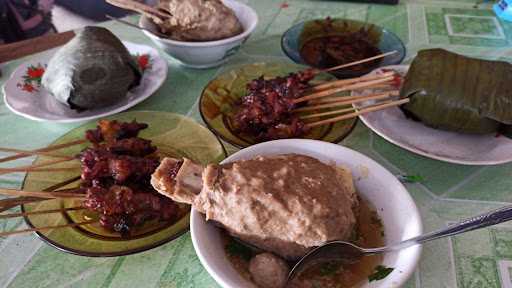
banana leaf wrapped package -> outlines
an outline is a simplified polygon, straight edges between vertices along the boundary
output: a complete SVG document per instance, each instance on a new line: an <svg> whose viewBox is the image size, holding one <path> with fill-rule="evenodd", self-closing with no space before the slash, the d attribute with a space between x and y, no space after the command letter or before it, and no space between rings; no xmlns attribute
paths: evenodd
<svg viewBox="0 0 512 288"><path fill-rule="evenodd" d="M56 53L49 62L42 79L42 84L57 100L73 109L81 110L99 108L112 105L126 97L129 90L138 85L142 74L133 58L120 40L107 29L99 27L88 26L82 30Z"/></svg>
<svg viewBox="0 0 512 288"><path fill-rule="evenodd" d="M472 58L460 55L441 49L421 50L411 64L400 92L400 97L410 97L410 102L400 107L406 116L419 121L432 128L463 133L481 134L501 132L509 129L512 124L512 64L501 61L492 61Z"/></svg>

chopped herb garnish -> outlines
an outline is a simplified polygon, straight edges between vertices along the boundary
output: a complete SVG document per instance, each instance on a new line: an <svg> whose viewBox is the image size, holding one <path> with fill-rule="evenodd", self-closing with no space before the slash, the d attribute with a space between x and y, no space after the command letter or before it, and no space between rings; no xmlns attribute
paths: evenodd
<svg viewBox="0 0 512 288"><path fill-rule="evenodd" d="M375 272L372 275L368 276L368 280L369 282L381 280L388 276L394 269L394 268L382 266L383 265L379 265L375 268Z"/></svg>
<svg viewBox="0 0 512 288"><path fill-rule="evenodd" d="M398 175L398 179L403 182L412 183L423 182L424 180L424 178L422 176L418 175Z"/></svg>
<svg viewBox="0 0 512 288"><path fill-rule="evenodd" d="M244 260L249 261L252 257L252 250L248 247L234 240L231 240L226 246L226 252L232 256L236 256L240 257Z"/></svg>
<svg viewBox="0 0 512 288"><path fill-rule="evenodd" d="M323 276L327 276L334 275L340 268L342 264L341 262L328 262L322 264L319 270L320 275Z"/></svg>

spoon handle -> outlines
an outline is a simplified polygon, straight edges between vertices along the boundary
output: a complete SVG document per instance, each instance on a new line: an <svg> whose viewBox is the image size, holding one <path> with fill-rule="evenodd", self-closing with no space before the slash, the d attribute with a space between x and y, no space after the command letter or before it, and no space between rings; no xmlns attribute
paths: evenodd
<svg viewBox="0 0 512 288"><path fill-rule="evenodd" d="M408 240L403 241L395 245L387 247L386 251L403 249L411 246L424 243L429 241L470 231L494 225L511 220L512 220L512 206L507 206L470 218L463 220L462 221L439 230L424 234Z"/></svg>

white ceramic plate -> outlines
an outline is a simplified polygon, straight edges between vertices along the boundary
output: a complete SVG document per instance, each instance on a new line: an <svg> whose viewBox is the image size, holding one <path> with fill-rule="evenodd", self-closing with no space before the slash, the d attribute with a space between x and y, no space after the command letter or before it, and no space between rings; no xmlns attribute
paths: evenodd
<svg viewBox="0 0 512 288"><path fill-rule="evenodd" d="M228 38L213 41L193 42L178 41L168 38L163 38L154 33L158 31L157 27L147 16L141 16L139 25L149 31L143 30L143 33L147 36L164 51L172 57L178 60L182 65L193 68L202 69L218 66L227 61L230 57L238 52L242 44L245 43L257 26L258 22L258 15L251 7L241 2L230 0L222 0L222 2L234 12L245 30L242 33Z"/></svg>
<svg viewBox="0 0 512 288"><path fill-rule="evenodd" d="M24 63L17 68L3 86L4 100L5 104L12 112L32 120L65 123L86 121L114 114L125 110L135 105L149 97L162 85L166 78L168 68L167 63L164 59L160 57L156 49L145 45L141 45L123 41L123 43L132 55L136 55L149 54L151 61L151 67L145 70L139 86L128 92L127 96L121 101L112 106L78 112L57 101L49 92L40 86L37 91L29 93L18 87L18 83L23 83L23 76L26 72L29 66L46 65L57 50L58 48L53 49L34 58L29 61Z"/></svg>
<svg viewBox="0 0 512 288"><path fill-rule="evenodd" d="M373 160L360 153L338 145L316 140L294 139L286 139L267 142L251 146L240 151L225 159L222 163L227 163L238 160L254 158L259 155L272 155L288 153L295 153L312 156L326 163L333 163L350 168L352 172L356 188L359 194L373 204L383 222L386 238L386 243L394 243L420 235L422 231L421 219L416 205L403 185L389 171ZM247 282L231 265L225 254L224 248L221 241L219 228L212 224L205 221L205 216L193 209L190 226L192 239L195 250L202 264L213 278L224 288L255 287ZM401 287L415 270L421 253L421 246L415 246L397 252L389 253L384 255L383 265L396 268L391 274L382 280L364 284L362 287L380 288Z"/></svg>
<svg viewBox="0 0 512 288"><path fill-rule="evenodd" d="M402 148L417 154L431 158L452 163L471 165L491 165L500 164L512 161L512 139L503 136L497 137L493 134L481 135L471 135L439 130L428 127L419 122L406 118L399 108L395 107L359 116L363 123L373 131L388 141ZM408 69L407 65L392 66L384 67L373 72L370 74L377 73L382 69L391 69L405 75ZM376 91L365 90L357 93L357 95L364 94L373 93ZM359 104L363 106L371 103L370 101Z"/></svg>

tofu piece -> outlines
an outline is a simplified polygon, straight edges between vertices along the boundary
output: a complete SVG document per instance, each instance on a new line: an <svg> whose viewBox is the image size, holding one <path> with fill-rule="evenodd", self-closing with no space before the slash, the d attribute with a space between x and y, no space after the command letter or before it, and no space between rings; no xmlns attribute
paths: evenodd
<svg viewBox="0 0 512 288"><path fill-rule="evenodd" d="M189 204L193 203L195 199L202 189L203 185L202 175L204 168L202 165L195 163L188 159L178 159L165 157L159 166L151 176L151 184L159 193L172 199L177 202Z"/></svg>

